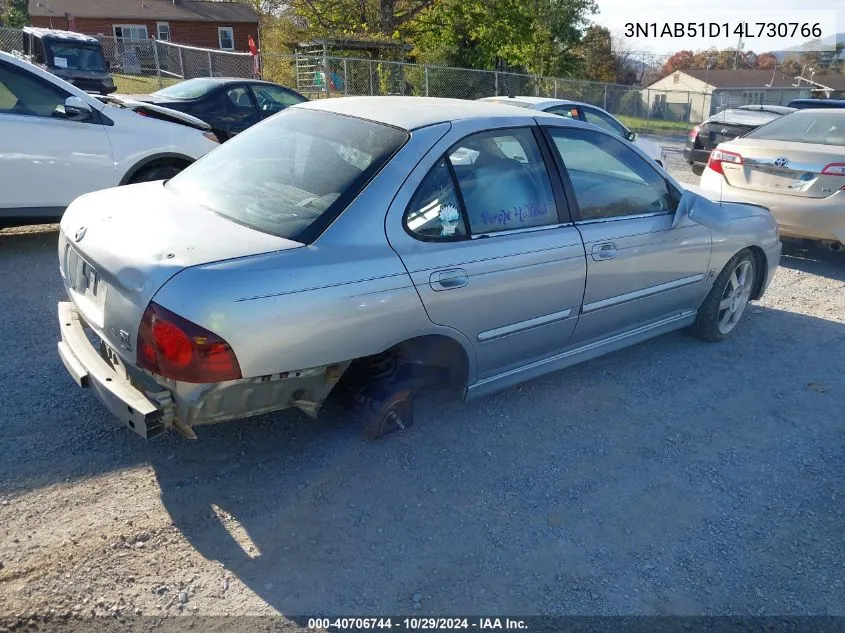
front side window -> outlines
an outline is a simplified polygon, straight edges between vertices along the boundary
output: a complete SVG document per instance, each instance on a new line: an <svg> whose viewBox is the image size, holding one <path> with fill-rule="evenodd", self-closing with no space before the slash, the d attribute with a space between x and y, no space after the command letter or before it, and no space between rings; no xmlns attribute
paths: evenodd
<svg viewBox="0 0 845 633"><path fill-rule="evenodd" d="M5 65L0 65L0 114L13 114L43 117L52 117L61 112L65 100L69 95L22 72L18 72Z"/></svg>
<svg viewBox="0 0 845 633"><path fill-rule="evenodd" d="M345 208L408 138L407 132L386 125L331 113L291 107L275 117L236 136L168 181L166 188L233 221L257 230L297 241L310 242Z"/></svg>
<svg viewBox="0 0 845 633"><path fill-rule="evenodd" d="M673 204L668 185L661 175L626 144L605 134L589 130L550 128L551 137L569 176L579 208L581 221L586 221L656 213L669 213L673 211Z"/></svg>
<svg viewBox="0 0 845 633"><path fill-rule="evenodd" d="M218 27L219 48L225 50L234 50L234 44L233 27Z"/></svg>
<svg viewBox="0 0 845 633"><path fill-rule="evenodd" d="M623 138L626 136L627 131L623 126L610 116L604 113L594 109L584 107L584 117L587 122L595 125Z"/></svg>
<svg viewBox="0 0 845 633"><path fill-rule="evenodd" d="M255 97L259 108L262 112L271 114L282 110L290 106L306 101L305 97L284 89L280 87L268 84L252 84L251 88Z"/></svg>

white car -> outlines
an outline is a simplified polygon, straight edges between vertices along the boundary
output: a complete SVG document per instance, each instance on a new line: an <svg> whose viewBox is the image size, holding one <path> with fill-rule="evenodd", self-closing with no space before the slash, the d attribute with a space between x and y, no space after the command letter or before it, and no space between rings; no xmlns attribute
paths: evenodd
<svg viewBox="0 0 845 633"><path fill-rule="evenodd" d="M119 185L168 178L219 145L209 126L196 118L159 107L105 97L102 101L28 62L0 51L0 226L56 221L71 202L82 194Z"/></svg>
<svg viewBox="0 0 845 633"><path fill-rule="evenodd" d="M602 109L592 105L575 101L540 97L524 96L498 96L479 99L483 101L493 101L552 113L569 118L585 121L601 128L634 144L648 156L662 167L664 166L664 155L663 148L655 142L641 138L609 113Z"/></svg>

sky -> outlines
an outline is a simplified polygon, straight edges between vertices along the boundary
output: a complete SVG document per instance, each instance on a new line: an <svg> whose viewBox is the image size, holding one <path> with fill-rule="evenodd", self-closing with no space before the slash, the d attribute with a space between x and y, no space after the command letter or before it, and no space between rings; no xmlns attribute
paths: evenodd
<svg viewBox="0 0 845 633"><path fill-rule="evenodd" d="M592 21L608 28L613 35L623 35L626 22L655 22L661 25L666 22L700 23L704 22L729 23L732 31L737 22L747 22L755 32L755 22L780 22L820 23L824 35L845 31L845 0L744 0L740 3L735 0L709 0L705 3L692 0L681 2L677 0L596 0L600 11L592 17ZM683 49L695 50L709 48L712 44L718 48L735 47L739 37L733 33L718 40L701 39L677 39L665 37L654 37L625 40L625 46L630 50L649 50L656 53L670 53ZM744 50L753 50L758 53L768 50L782 50L813 38L806 38L797 33L795 38L746 39Z"/></svg>

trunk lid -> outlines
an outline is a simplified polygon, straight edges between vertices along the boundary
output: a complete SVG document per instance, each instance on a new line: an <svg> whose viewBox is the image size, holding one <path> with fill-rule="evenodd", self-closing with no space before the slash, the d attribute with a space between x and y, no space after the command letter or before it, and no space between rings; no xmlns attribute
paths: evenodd
<svg viewBox="0 0 845 633"><path fill-rule="evenodd" d="M153 101L142 101L134 99L126 95L110 95L106 96L100 95L98 99L111 105L131 110L145 116L183 125L204 131L212 131L211 126L201 119L168 106L164 101L162 106Z"/></svg>
<svg viewBox="0 0 845 633"><path fill-rule="evenodd" d="M773 113L734 109L728 109L708 118L700 127L699 138L704 149L712 150L720 143L731 141L771 121L781 115Z"/></svg>
<svg viewBox="0 0 845 633"><path fill-rule="evenodd" d="M301 247L301 243L257 231L232 222L165 188L161 181L106 190L85 195L73 202L63 215L59 240L59 263L66 290L85 320L112 348L131 362L135 361L135 339L143 312L156 293L173 275L188 267L224 260Z"/></svg>
<svg viewBox="0 0 845 633"><path fill-rule="evenodd" d="M724 176L728 183L736 188L810 198L824 198L834 194L845 185L845 177L839 175L821 174L822 170L829 164L845 162L841 146L802 143L748 138L736 143L724 144L720 149L741 154L743 161L741 165L723 163Z"/></svg>
<svg viewBox="0 0 845 633"><path fill-rule="evenodd" d="M753 126L744 124L712 122L708 122L699 126L698 140L704 149L711 150L715 148L718 144L731 141L746 134L756 128Z"/></svg>

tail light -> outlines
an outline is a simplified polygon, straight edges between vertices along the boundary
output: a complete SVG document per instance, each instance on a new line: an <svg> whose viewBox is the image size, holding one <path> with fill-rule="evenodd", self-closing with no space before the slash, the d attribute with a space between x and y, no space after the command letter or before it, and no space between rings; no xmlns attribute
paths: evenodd
<svg viewBox="0 0 845 633"><path fill-rule="evenodd" d="M821 173L825 175L845 176L845 163L831 163L824 167Z"/></svg>
<svg viewBox="0 0 845 633"><path fill-rule="evenodd" d="M138 333L138 352L137 361L140 366L158 375L180 381L195 383L212 383L240 379L242 375L236 356L227 342L213 333L151 302L143 315Z"/></svg>
<svg viewBox="0 0 845 633"><path fill-rule="evenodd" d="M688 141L693 142L695 142L699 134L700 130L700 126L697 125L689 132L688 137Z"/></svg>
<svg viewBox="0 0 845 633"><path fill-rule="evenodd" d="M722 166L722 163L728 163L738 165L743 165L743 160L741 155L733 152L718 149L714 149L710 154L707 167L715 172L723 175L724 173Z"/></svg>

